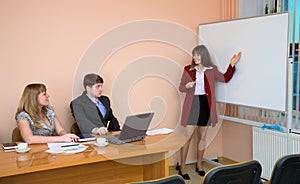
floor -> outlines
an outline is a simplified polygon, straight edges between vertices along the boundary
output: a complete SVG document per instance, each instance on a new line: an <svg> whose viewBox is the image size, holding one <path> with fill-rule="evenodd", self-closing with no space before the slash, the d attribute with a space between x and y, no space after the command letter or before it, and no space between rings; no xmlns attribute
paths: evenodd
<svg viewBox="0 0 300 184"><path fill-rule="evenodd" d="M203 177L199 176L198 173L195 172L195 164L190 164L186 165L187 172L189 175L191 179L189 180L185 180L185 183L188 184L201 184L202 180ZM218 166L207 162L203 162L203 165L204 169L206 172L212 168ZM178 172L175 168L175 166L170 166L169 171L169 175L179 174L178 173ZM227 160L218 160L218 163L224 165L229 164L234 162Z"/></svg>

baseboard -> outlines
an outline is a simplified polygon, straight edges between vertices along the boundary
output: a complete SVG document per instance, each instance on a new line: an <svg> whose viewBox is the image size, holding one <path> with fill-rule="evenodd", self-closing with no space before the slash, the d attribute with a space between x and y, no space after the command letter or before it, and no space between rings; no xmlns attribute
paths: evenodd
<svg viewBox="0 0 300 184"><path fill-rule="evenodd" d="M204 159L209 160L218 161L219 157L218 156L214 156L212 157L207 157Z"/></svg>
<svg viewBox="0 0 300 184"><path fill-rule="evenodd" d="M214 157L203 158L203 161L213 165L217 166L224 165L219 161L225 162L229 164L237 163L237 161L221 156L212 156ZM196 160L188 160L187 162L186 160L186 165L194 164L198 161ZM174 168L177 166L175 165L170 165L170 168Z"/></svg>

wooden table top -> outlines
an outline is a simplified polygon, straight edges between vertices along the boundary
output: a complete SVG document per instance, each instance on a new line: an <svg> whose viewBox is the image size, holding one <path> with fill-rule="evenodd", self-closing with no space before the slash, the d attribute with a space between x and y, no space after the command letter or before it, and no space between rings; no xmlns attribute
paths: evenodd
<svg viewBox="0 0 300 184"><path fill-rule="evenodd" d="M98 147L91 144L85 144L89 146L84 152L73 154L63 155L65 154L51 154L44 151L48 150L47 144L38 144L28 145L31 149L28 153L5 152L0 149L0 177L10 176L20 174L53 169L84 164L86 164L110 160L122 160L123 162L128 159L128 164L147 164L144 159L141 163L131 163L133 160L128 158L133 157L146 155L165 152L172 150L176 150L183 146L186 140L184 136L178 133L174 132L172 134L147 136L144 140L118 145L110 144L104 147Z"/></svg>

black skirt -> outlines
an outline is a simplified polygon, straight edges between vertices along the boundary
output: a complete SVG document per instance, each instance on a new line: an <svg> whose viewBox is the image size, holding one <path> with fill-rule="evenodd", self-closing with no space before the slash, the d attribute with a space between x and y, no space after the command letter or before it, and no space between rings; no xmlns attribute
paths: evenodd
<svg viewBox="0 0 300 184"><path fill-rule="evenodd" d="M204 126L208 126L210 121L209 122L210 112L208 102L206 95L194 95L194 96L193 100L189 117L188 122L187 124L190 125Z"/></svg>

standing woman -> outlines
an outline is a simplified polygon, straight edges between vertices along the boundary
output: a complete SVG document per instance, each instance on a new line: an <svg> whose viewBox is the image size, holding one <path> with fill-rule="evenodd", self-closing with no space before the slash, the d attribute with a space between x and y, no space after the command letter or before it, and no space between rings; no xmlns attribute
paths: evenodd
<svg viewBox="0 0 300 184"><path fill-rule="evenodd" d="M215 95L215 82L217 81L226 83L231 79L235 70L235 65L239 60L241 56L241 52L233 56L228 67L226 72L224 74L220 72L214 64L213 64L207 48L203 45L199 45L193 49L192 54L193 56L191 64L184 67L180 85L178 91L186 93L186 95L183 106L181 124L185 128L185 132L187 139L187 141L180 151L180 167L177 167L179 174L185 179L190 179L189 175L187 174L185 164L192 136L196 133L197 135L197 156L196 171L200 176L204 176L205 172L202 166L202 159L205 151L207 127L210 125L215 126L217 122L216 102Z"/></svg>
<svg viewBox="0 0 300 184"><path fill-rule="evenodd" d="M78 137L77 135L67 133L65 129L62 126L56 115L55 115L53 107L49 103L49 95L47 92L46 85L38 83L34 83L26 86L20 99L15 118L16 118L21 135L24 141L30 144L36 143L59 142L72 142L77 141Z"/></svg>

